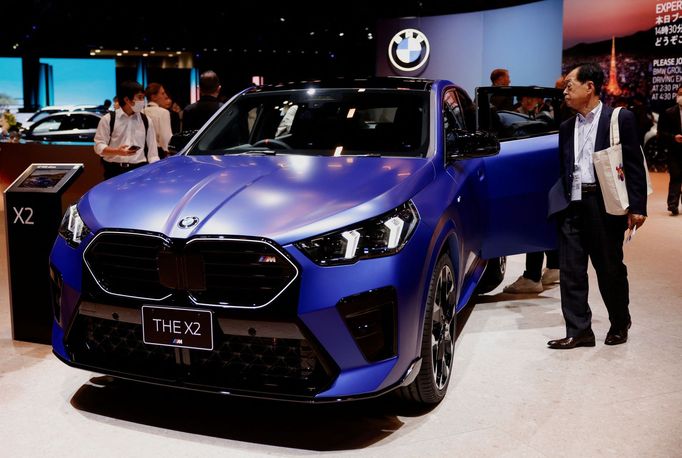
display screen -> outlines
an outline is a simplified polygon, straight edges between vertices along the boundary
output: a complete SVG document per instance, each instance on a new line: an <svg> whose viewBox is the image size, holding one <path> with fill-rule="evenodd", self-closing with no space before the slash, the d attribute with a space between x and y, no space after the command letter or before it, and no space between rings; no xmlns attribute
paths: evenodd
<svg viewBox="0 0 682 458"><path fill-rule="evenodd" d="M56 186L66 175L68 171L60 170L49 170L37 169L23 180L19 185L20 188L51 188Z"/></svg>
<svg viewBox="0 0 682 458"><path fill-rule="evenodd" d="M80 173L83 168L83 164L31 164L10 186L6 191L21 192L30 192L53 193L57 192Z"/></svg>

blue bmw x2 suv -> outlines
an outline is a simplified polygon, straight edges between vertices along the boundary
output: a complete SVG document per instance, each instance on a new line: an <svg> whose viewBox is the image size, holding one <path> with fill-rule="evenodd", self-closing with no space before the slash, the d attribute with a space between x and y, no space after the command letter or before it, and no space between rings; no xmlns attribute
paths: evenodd
<svg viewBox="0 0 682 458"><path fill-rule="evenodd" d="M548 190L558 177L557 126L547 119L494 109L488 93L474 104L465 91L447 81L379 78L302 83L249 88L230 100L173 156L96 185L66 212L50 257L54 310L52 341L55 355L70 366L129 379L235 395L313 402L338 401L377 396L394 390L412 401L431 405L442 400L455 371L456 316L474 294L491 290L502 281L505 255L550 249L555 243L555 231L546 220Z"/></svg>

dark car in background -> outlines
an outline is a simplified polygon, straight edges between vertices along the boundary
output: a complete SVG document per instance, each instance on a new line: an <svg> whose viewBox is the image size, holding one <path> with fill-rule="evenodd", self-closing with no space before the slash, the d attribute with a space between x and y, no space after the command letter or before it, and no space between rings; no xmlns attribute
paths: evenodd
<svg viewBox="0 0 682 458"><path fill-rule="evenodd" d="M58 141L77 142L93 142L96 130L102 115L102 114L85 111L71 111L69 112L59 112L46 116L35 123L23 133L23 138L28 140L47 141L54 142Z"/></svg>

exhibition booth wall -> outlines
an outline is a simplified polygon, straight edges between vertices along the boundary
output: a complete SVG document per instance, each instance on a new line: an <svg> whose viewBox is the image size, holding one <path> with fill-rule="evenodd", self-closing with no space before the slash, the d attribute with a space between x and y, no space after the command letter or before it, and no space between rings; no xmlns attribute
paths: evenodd
<svg viewBox="0 0 682 458"><path fill-rule="evenodd" d="M680 2L661 0L601 0L597 2L590 0L565 0L564 6L562 66L564 74L581 62L595 62L601 65L606 77L603 101L610 105L645 106L658 113L674 104L677 88L682 82L682 60L680 50L682 46L682 6Z"/></svg>
<svg viewBox="0 0 682 458"><path fill-rule="evenodd" d="M561 73L562 27L563 0L547 0L530 4L481 12L427 17L404 18L380 20L377 24L376 72L377 76L415 76L432 79L450 79L472 94L476 86L490 85L489 74L494 68L505 68L510 71L513 85L539 85L552 87ZM402 71L390 63L389 53L394 35L405 29L416 29L423 33L429 42L430 54L425 64L415 71Z"/></svg>
<svg viewBox="0 0 682 458"><path fill-rule="evenodd" d="M480 12L439 16L390 19L379 20L377 25L376 74L380 76L405 76L452 80L473 95L474 87L491 85L489 75L494 68L509 69L512 85L527 85L554 86L558 78L580 63L593 62L600 64L606 75L605 100L608 104L632 105L634 99L644 102L657 112L674 104L677 87L682 83L682 59L679 54L682 43L682 6L679 2L659 0L546 0L529 4Z"/></svg>

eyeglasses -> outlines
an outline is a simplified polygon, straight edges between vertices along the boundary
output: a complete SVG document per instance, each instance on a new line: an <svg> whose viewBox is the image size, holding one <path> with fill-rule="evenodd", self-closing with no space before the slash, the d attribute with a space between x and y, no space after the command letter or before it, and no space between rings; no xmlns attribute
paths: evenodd
<svg viewBox="0 0 682 458"><path fill-rule="evenodd" d="M565 89L571 90L578 86L586 85L588 83L592 81L589 81L581 82L578 80L570 80L566 82Z"/></svg>

